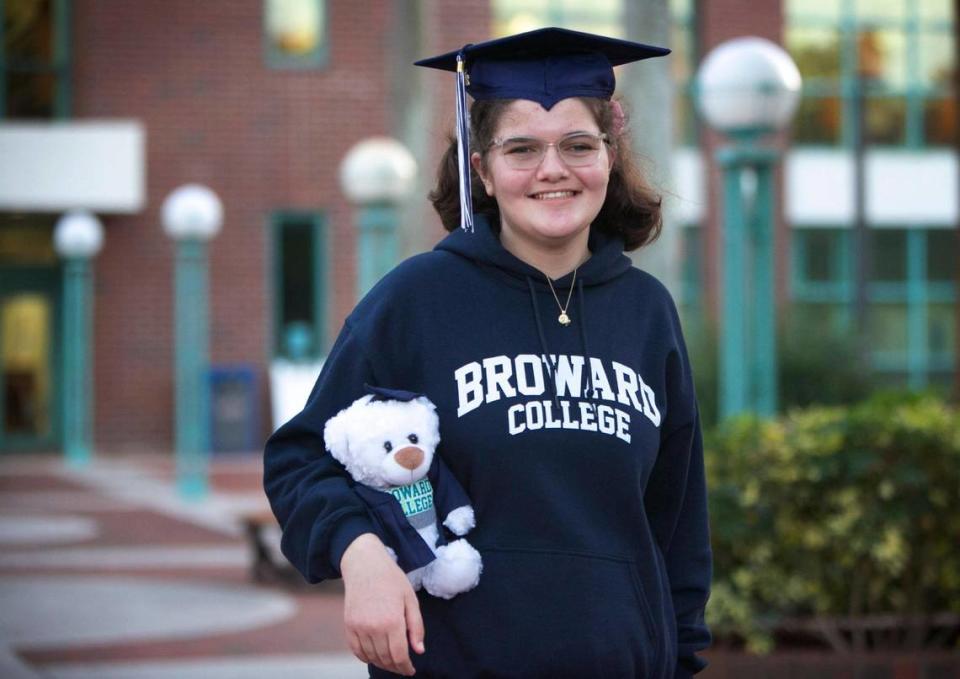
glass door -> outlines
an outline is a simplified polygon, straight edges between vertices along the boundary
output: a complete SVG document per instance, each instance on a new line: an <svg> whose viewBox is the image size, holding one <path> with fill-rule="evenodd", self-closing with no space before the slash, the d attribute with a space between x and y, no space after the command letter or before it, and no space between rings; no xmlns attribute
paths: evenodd
<svg viewBox="0 0 960 679"><path fill-rule="evenodd" d="M60 435L60 389L58 365L59 347L59 274L57 269L25 267L4 267L0 264L0 414L0 452L58 448Z"/></svg>

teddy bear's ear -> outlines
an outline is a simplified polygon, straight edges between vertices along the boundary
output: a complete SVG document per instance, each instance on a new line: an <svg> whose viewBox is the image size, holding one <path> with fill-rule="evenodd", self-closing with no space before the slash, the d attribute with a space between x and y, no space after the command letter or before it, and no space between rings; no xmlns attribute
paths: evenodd
<svg viewBox="0 0 960 679"><path fill-rule="evenodd" d="M425 396L418 396L414 401L428 408L432 411L436 412L436 407L434 403L430 399Z"/></svg>
<svg viewBox="0 0 960 679"><path fill-rule="evenodd" d="M330 452L333 457L344 464L348 456L349 452L346 411L342 411L327 421L324 430L324 437L326 449Z"/></svg>

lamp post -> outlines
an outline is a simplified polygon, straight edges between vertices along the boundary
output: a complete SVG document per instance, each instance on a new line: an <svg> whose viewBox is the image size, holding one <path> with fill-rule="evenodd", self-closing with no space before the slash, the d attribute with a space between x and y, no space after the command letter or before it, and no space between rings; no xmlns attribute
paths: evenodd
<svg viewBox="0 0 960 679"><path fill-rule="evenodd" d="M361 297L397 262L397 241L398 205L409 195L415 184L417 165L411 153L399 141L386 137L372 137L358 143L349 150L340 165L340 178L341 186L348 199L357 206L357 225L360 233L358 255L358 292Z"/></svg>
<svg viewBox="0 0 960 679"><path fill-rule="evenodd" d="M767 417L777 410L776 329L773 231L775 222L773 170L779 154L772 148L758 143L765 136L784 128L790 121L799 102L801 78L795 63L780 46L761 38L749 37L733 39L716 47L703 61L697 75L699 110L709 125L728 137L731 143L719 150L716 157L723 171L724 200L723 239L723 313L720 354L720 415L722 419L750 409Z"/></svg>
<svg viewBox="0 0 960 679"><path fill-rule="evenodd" d="M219 232L222 223L223 209L220 200L210 188L196 184L188 184L175 189L163 202L161 218L164 230L176 243L174 316L175 320L175 440L177 483L180 493L187 498L196 499L205 495L208 487L209 421L210 404L206 378L208 367L208 337L207 242Z"/></svg>
<svg viewBox="0 0 960 679"><path fill-rule="evenodd" d="M91 338L92 320L92 274L90 261L101 249L103 242L103 229L99 220L87 211L69 211L58 220L54 233L54 248L65 261L63 322L64 326L64 355L63 359L64 379L63 403L64 415L64 450L67 465L81 467L89 463L92 456L93 394Z"/></svg>

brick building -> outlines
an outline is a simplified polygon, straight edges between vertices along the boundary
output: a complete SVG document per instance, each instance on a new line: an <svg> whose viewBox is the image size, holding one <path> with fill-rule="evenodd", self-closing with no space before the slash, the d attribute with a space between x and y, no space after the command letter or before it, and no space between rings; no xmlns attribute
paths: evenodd
<svg viewBox="0 0 960 679"><path fill-rule="evenodd" d="M307 327L310 354L322 356L356 298L357 226L338 182L338 164L352 145L369 136L392 135L411 149L421 168L416 192L404 209L399 238L405 255L426 249L443 234L424 198L440 150L453 123L449 78L410 67L412 60L490 36L541 25L565 25L657 42L626 0L585 3L485 0L278 0L210 1L3 0L5 53L0 57L0 319L3 409L0 450L58 449L61 439L61 266L51 244L54 223L66 209L85 208L97 214L105 228L104 248L95 259L94 364L95 444L100 450L171 449L173 437L173 245L160 227L160 205L173 188L193 181L211 186L224 202L224 228L210 245L210 358L214 367L245 366L254 377L254 448L270 429L268 375L271 363L287 351L283 335L292 322ZM876 192L868 213L881 233L876 269L893 277L877 279L875 306L879 345L872 349L875 368L903 385L948 384L956 370L956 154L947 146L955 123L951 92L953 23L946 3L886 3L883 16L862 17L845 1L748 3L743 0L671 1L674 93L674 226L684 235L683 280L677 296L690 317L715 318L719 302L717 176L709 160L719 139L697 127L691 106L691 79L700 55L727 38L754 33L787 45L802 67L814 67L782 176L783 216L778 226L778 297L782 307L841 321L849 300L849 213L844 199L817 202L824 176L838 176L847 191L851 123L847 85L858 78L858 53L844 48L869 25L905 63L882 67L868 95L867 135L880 146L870 161L880 188L904 174L897 158L907 154L928 180L922 187L925 210L912 210L909 194L897 203Z"/></svg>

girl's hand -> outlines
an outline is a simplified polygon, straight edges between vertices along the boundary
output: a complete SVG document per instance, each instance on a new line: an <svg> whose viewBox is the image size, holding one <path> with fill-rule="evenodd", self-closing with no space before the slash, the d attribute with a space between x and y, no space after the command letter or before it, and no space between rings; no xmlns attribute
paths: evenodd
<svg viewBox="0 0 960 679"><path fill-rule="evenodd" d="M378 537L370 532L355 538L344 553L340 565L345 587L344 618L347 641L352 651L361 661L375 665L387 671L407 676L414 676L414 668L409 656L408 643L418 653L424 653L424 630L417 598L406 576L389 555Z"/></svg>

